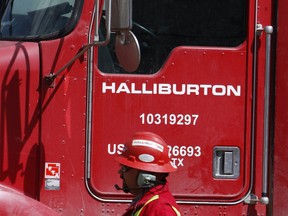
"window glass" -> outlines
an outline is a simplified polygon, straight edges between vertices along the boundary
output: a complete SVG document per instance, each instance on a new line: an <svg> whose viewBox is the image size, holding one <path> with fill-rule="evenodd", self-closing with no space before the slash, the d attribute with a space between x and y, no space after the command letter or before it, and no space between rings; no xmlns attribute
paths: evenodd
<svg viewBox="0 0 288 216"><path fill-rule="evenodd" d="M141 51L141 60L139 68L135 73L146 74L154 73L158 71L173 48L180 46L206 46L235 47L244 42L246 35L246 1L244 0L147 0L133 0L133 26L132 31L136 36L139 42ZM114 73L128 73L122 69L117 60L114 50L114 39L115 35L113 35L108 47L101 47L99 51L99 67L103 72ZM101 26L102 32L105 32L103 25Z"/></svg>
<svg viewBox="0 0 288 216"><path fill-rule="evenodd" d="M73 16L75 4L75 0L12 0L5 3L0 12L1 20L0 38L5 39L15 39L24 38L28 39L35 38L43 38L58 35L62 33L67 30L67 26L72 24L71 19Z"/></svg>

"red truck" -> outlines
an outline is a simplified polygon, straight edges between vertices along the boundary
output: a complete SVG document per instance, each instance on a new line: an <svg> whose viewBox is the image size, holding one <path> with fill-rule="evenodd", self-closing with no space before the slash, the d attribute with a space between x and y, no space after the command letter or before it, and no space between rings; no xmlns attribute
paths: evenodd
<svg viewBox="0 0 288 216"><path fill-rule="evenodd" d="M133 197L113 188L122 181L116 171L120 168L113 158L122 152L124 142L138 131L150 131L160 135L168 143L172 162L179 169L169 176L169 184L183 215L267 215L284 216L288 211L288 173L287 169L288 153L288 102L287 97L288 69L288 35L287 18L288 4L286 0L229 0L223 1L199 0L94 0L2 0L0 14L1 21L0 40L0 215L122 215Z"/></svg>

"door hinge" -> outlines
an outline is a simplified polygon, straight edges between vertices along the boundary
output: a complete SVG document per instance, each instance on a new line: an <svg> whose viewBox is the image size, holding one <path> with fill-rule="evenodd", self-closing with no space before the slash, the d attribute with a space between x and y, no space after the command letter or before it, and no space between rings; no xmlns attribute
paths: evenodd
<svg viewBox="0 0 288 216"><path fill-rule="evenodd" d="M260 203L264 205L268 205L269 203L269 198L264 196L263 196L259 199L257 195L251 193L251 195L250 193L244 201L244 203L252 205L254 205L258 203Z"/></svg>

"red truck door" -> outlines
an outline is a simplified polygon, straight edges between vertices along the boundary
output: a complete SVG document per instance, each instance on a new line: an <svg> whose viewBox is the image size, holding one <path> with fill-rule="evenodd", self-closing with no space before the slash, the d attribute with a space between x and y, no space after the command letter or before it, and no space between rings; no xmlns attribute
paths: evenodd
<svg viewBox="0 0 288 216"><path fill-rule="evenodd" d="M135 131L150 131L159 134L169 145L172 162L178 167L178 171L169 177L171 189L179 202L188 203L240 203L251 190L251 152L252 108L253 56L255 24L254 16L255 6L253 1L196 1L186 0L176 4L175 1L159 0L155 1L133 1L133 32L138 40L141 52L140 66L132 73L122 68L116 57L114 43L115 38L113 33L110 45L98 49L98 66L95 70L92 81L93 87L91 141L88 146L88 154L86 180L93 196L100 200L117 201L130 198L112 186L121 182L117 173L118 167L113 158L120 153L124 143ZM126 58L130 58L127 52Z"/></svg>

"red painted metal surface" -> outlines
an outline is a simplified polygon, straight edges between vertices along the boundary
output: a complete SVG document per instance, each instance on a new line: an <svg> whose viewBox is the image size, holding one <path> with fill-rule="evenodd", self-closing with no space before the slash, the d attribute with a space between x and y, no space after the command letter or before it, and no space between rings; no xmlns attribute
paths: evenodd
<svg viewBox="0 0 288 216"><path fill-rule="evenodd" d="M41 139L45 147L45 154L42 159L43 163L52 163L59 164L60 171L59 176L60 186L54 190L48 189L46 187L50 180L47 176L42 166L41 171L44 177L42 186L40 192L40 198L42 202L64 215L72 215L77 213L87 215L91 215L100 210L95 202L86 190L84 178L85 172L85 127L86 111L86 94L87 58L85 54L78 59L68 68L56 78L52 84L47 81L43 78L51 73L55 73L77 54L78 51L82 49L83 45L87 43L88 25L87 21L91 19L91 15L88 11L92 10L93 2L85 1L83 10L84 12L81 19L73 32L62 39L41 42L42 60L41 69L43 73L42 88L42 102L41 106L42 114L42 133Z"/></svg>
<svg viewBox="0 0 288 216"><path fill-rule="evenodd" d="M262 170L263 115L263 103L265 40L263 35L257 39L259 49L257 60L253 52L254 32L254 11L258 8L257 22L263 25L271 25L271 6L269 0L261 0L258 7L254 5L254 1L249 1L248 37L240 47L227 48L179 47L173 50L165 64L158 73L151 75L120 75L104 74L94 67L94 82L91 173L89 192L85 184L86 119L87 55L80 57L51 83L45 81L45 76L57 71L79 52L86 43L92 11L93 2L85 1L81 18L75 29L63 38L35 43L0 42L0 78L1 82L0 135L0 167L1 181L48 206L63 215L118 215L125 211L128 204L118 201L132 198L114 189L113 185L121 182L117 173L118 165L112 158L121 151L123 142L136 131L145 130L155 132L162 136L171 147L171 154L178 171L169 176L171 189L177 200L192 202L190 205L180 205L184 215L268 215L264 205L249 205L238 202L250 191L261 198ZM287 174L285 163L287 156L286 148L287 144L287 113L286 109L287 61L287 33L285 12L288 5L284 0L279 0L279 21L277 37L276 74L274 166L273 179L273 215L284 215L288 210L285 202L287 195ZM240 177L235 179L215 179L212 174L213 150L214 146L237 146L240 150ZM36 208L28 209L47 215L50 210L24 196L9 189L0 187L0 198L7 195L8 199L0 203L0 213L7 214L15 209L25 215L29 204ZM258 60L255 138L255 151L251 158L251 122L253 61ZM253 178L251 183L251 161L254 157ZM16 200L25 204L20 207L11 205ZM204 205L203 202L217 202L213 205Z"/></svg>
<svg viewBox="0 0 288 216"><path fill-rule="evenodd" d="M0 185L0 215L4 216L8 215L21 216L29 216L34 215L45 216L49 215L50 216L55 216L60 215L58 213L42 203L24 195L21 193L6 186L2 185Z"/></svg>
<svg viewBox="0 0 288 216"><path fill-rule="evenodd" d="M37 90L39 86L39 51L37 43L25 43L1 42L0 49L0 72L1 87L0 98L1 102L0 113L0 165L1 181L5 181L7 185L12 185L16 188L22 191L27 195L37 199L39 190L40 180L38 171L40 166L38 152L42 150L43 146L39 142L39 112L38 108L39 94Z"/></svg>
<svg viewBox="0 0 288 216"><path fill-rule="evenodd" d="M193 201L235 202L244 197L250 188L250 154L251 108L252 62L253 54L250 49L253 45L254 30L253 19L251 19L248 38L244 44L234 49L225 49L221 48L209 49L198 47L183 47L174 49L165 64L159 72L151 76L107 75L100 73L95 75L95 87L93 122L93 132L92 175L91 182L96 195L101 199L107 199L120 198L124 195L111 188L117 178L117 166L113 160L113 156L121 149L121 144L136 131L147 130L160 134L172 147L171 154L179 168L178 172L170 176L172 190L178 200ZM236 146L241 150L240 178L229 180L214 179L212 173L213 150L214 146ZM168 122L170 115L198 115L197 123L188 125ZM218 94L221 90L213 93L212 88L202 89L197 93L178 92L188 88L189 84L225 87L227 91L222 95ZM178 93L165 91L161 93L159 89L161 84L171 87L176 84ZM228 86L241 87L240 96L228 95ZM183 149L194 148L194 154L190 158L184 150L182 157L178 151L172 152L176 149ZM104 185L102 178L108 179ZM254 17L252 8L250 17ZM108 166L110 171L106 172Z"/></svg>
<svg viewBox="0 0 288 216"><path fill-rule="evenodd" d="M175 149L170 152L180 170L175 174L171 174L171 185L175 194L183 199L196 198L212 200L239 199L246 193L249 186L249 175L250 169L249 164L245 164L249 159L250 145L249 136L245 139L244 134L249 134L249 123L246 118L247 110L251 106L246 97L248 89L246 82L251 71L246 67L246 59L252 56L246 52L244 45L238 49L234 50L194 48L187 47L175 49L161 71L151 76L128 76L98 75L95 80L96 92L94 100L95 101L93 141L93 183L96 189L100 191L100 195L105 197L105 193L116 193L111 186L117 177L117 167L113 160L115 144L120 144L124 142L126 137L131 136L135 131L144 130L151 130L161 135L172 147L177 146L183 150L180 155ZM236 146L240 148L241 154L241 176L247 177L229 180L214 179L212 175L213 146ZM200 89L199 94L194 92L188 92L190 85L211 85L219 88L213 92L212 88ZM173 123L168 118L172 115L180 116L191 115L191 123L186 125L178 116L177 122ZM172 92L167 94L166 90L161 93L161 87L163 83L170 86L177 85L178 92L182 91L181 95ZM154 94L140 93L135 92L144 91L143 84L148 92L154 90L157 83L158 92ZM228 88L233 86L240 94L235 96ZM106 166L113 168L112 173L105 173ZM188 157L187 151L190 147L195 152ZM106 174L108 184L103 184L100 177L105 178ZM157 114L161 116L161 123L157 123ZM115 173L115 178L107 178ZM111 131L118 131L111 136ZM230 70L237 65L236 69ZM212 162L207 164L207 160ZM222 88L226 89L224 93Z"/></svg>
<svg viewBox="0 0 288 216"><path fill-rule="evenodd" d="M288 115L287 111L288 103L287 99L288 89L288 64L287 60L288 52L288 46L287 35L288 37L287 18L288 2L283 0L278 0L278 14L277 19L278 25L276 34L277 36L276 64L275 95L275 127L274 131L275 135L274 140L274 160L270 163L274 162L273 166L274 170L271 170L272 176L271 180L273 187L273 192L271 197L273 197L271 206L274 208L271 211L272 215L283 216L287 215L288 209L287 203L288 191L288 175L287 171L288 155Z"/></svg>

